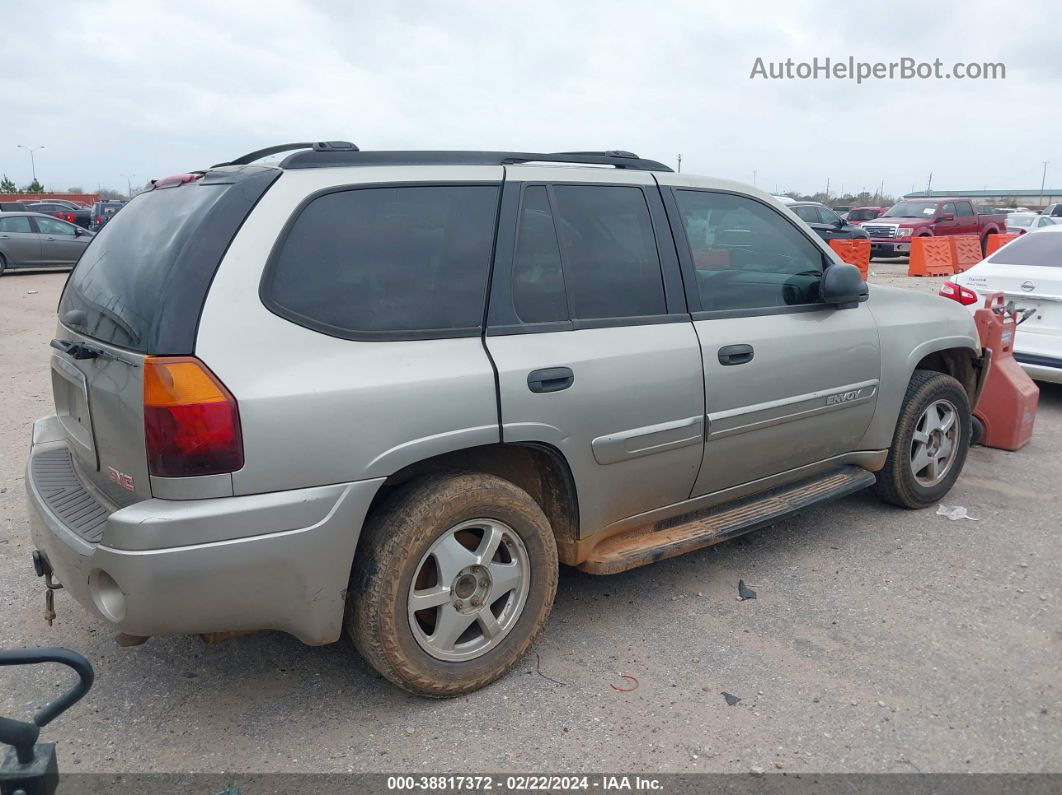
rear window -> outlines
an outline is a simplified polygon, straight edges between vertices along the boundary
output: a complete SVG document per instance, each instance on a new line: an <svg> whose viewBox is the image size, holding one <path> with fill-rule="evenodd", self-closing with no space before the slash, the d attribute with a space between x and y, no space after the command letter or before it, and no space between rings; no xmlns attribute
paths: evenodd
<svg viewBox="0 0 1062 795"><path fill-rule="evenodd" d="M327 193L311 201L294 220L274 254L262 284L262 299L272 311L300 325L340 338L426 338L477 335L482 326L499 191L498 185L434 185L360 188Z"/></svg>
<svg viewBox="0 0 1062 795"><path fill-rule="evenodd" d="M217 171L189 184L152 190L135 197L99 231L80 258L65 288L59 307L59 320L70 329L106 343L137 352L164 355L193 354L198 320L209 285L225 251L247 214L280 172L269 169L247 169L244 173Z"/></svg>
<svg viewBox="0 0 1062 795"><path fill-rule="evenodd" d="M1050 267L1062 267L1062 233L1052 232L1036 232L1023 235L991 255L988 259L989 262L1014 265Z"/></svg>

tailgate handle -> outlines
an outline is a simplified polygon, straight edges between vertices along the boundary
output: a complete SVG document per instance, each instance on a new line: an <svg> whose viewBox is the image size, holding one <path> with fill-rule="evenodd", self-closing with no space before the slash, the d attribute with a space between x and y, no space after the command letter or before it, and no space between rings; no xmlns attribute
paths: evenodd
<svg viewBox="0 0 1062 795"><path fill-rule="evenodd" d="M569 367L556 367L536 370L528 374L527 381L528 387L532 393L545 393L561 391L570 387L574 382L574 373Z"/></svg>

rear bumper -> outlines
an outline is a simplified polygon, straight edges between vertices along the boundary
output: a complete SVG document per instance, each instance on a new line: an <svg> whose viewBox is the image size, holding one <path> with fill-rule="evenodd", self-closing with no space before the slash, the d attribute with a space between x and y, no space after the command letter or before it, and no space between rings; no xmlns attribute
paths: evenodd
<svg viewBox="0 0 1062 795"><path fill-rule="evenodd" d="M335 642L341 634L347 584L361 525L382 479L249 496L184 501L149 499L118 510L79 479L74 483L63 464L65 445L55 416L36 421L26 478L32 538L71 597L118 632L141 636L272 629L288 632L309 645ZM101 517L90 534L80 519L87 514ZM33 462L48 453L47 475ZM69 500L82 502L76 511L69 510Z"/></svg>

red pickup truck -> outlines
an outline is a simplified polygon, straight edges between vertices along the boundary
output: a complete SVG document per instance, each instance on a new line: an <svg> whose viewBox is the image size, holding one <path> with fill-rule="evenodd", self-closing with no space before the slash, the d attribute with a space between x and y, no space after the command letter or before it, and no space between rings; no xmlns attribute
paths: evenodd
<svg viewBox="0 0 1062 795"><path fill-rule="evenodd" d="M976 235L981 239L982 252L986 249L988 236L1006 232L1006 216L1002 214L980 214L970 199L945 197L929 199L905 199L895 204L880 217L860 224L870 237L872 256L879 257L909 256L911 240L915 237L939 235Z"/></svg>

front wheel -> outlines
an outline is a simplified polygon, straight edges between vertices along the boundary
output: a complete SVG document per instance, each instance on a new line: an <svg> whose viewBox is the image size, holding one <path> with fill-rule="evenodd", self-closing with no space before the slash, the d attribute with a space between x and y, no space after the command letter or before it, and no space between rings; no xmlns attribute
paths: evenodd
<svg viewBox="0 0 1062 795"><path fill-rule="evenodd" d="M876 492L883 500L899 506L912 509L928 507L945 496L955 483L963 468L971 438L971 414L968 396L959 382L951 376L932 371L916 370L910 382L884 468L877 475Z"/></svg>
<svg viewBox="0 0 1062 795"><path fill-rule="evenodd" d="M550 525L538 504L521 488L493 475L465 473L427 478L400 489L383 504L366 523L352 573L347 620L348 633L364 658L386 678L409 692L435 697L457 696L478 689L506 674L528 649L546 622L556 590L558 571L557 550Z"/></svg>

